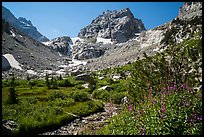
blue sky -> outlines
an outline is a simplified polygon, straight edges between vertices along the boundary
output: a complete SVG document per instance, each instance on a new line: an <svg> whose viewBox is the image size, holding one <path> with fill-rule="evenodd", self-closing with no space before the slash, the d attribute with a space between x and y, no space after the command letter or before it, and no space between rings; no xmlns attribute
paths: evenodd
<svg viewBox="0 0 204 137"><path fill-rule="evenodd" d="M129 8L132 12L135 18L138 18L142 20L147 30L163 24L171 20L177 16L179 9L183 4L183 2L2 2L2 5L9 9L16 17L25 17L26 19L31 20L32 24L37 27L38 31L50 39L61 36L68 36L73 37L77 36L80 30L84 27L90 24L92 20L103 13L103 11L110 10L119 10L125 8Z"/></svg>

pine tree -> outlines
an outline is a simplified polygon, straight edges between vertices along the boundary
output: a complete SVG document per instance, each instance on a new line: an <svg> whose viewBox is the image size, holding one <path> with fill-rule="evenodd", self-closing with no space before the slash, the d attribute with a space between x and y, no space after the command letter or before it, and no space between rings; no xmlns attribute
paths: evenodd
<svg viewBox="0 0 204 137"><path fill-rule="evenodd" d="M15 88L15 80L14 73L10 74L12 75L12 77L9 90L10 94L9 99L9 103L14 104L18 103L18 101L16 97Z"/></svg>
<svg viewBox="0 0 204 137"><path fill-rule="evenodd" d="M49 77L47 73L46 74L46 85L49 89L50 88Z"/></svg>

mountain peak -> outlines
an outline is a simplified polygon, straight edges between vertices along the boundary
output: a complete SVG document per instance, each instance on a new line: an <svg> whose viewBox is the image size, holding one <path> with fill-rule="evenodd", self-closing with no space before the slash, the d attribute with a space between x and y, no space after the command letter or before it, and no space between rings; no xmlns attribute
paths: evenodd
<svg viewBox="0 0 204 137"><path fill-rule="evenodd" d="M110 39L119 43L125 42L126 41L131 38L135 36L135 32L136 33L146 30L143 23L140 19L135 18L129 8L125 8L123 9L118 11L114 10L112 11L108 10L104 12L92 21L91 24L81 30L78 36L82 38L96 37L100 37Z"/></svg>
<svg viewBox="0 0 204 137"><path fill-rule="evenodd" d="M33 25L30 20L27 20L27 19L23 17L20 17L17 19L23 23L30 25L28 26L33 26Z"/></svg>
<svg viewBox="0 0 204 137"><path fill-rule="evenodd" d="M50 40L44 36L39 32L35 26L34 27L30 20L27 20L27 19L23 17L19 17L18 19L11 13L9 9L8 9L3 6L2 7L2 19L3 19L7 22L12 26L29 36L41 42L44 41L44 42Z"/></svg>

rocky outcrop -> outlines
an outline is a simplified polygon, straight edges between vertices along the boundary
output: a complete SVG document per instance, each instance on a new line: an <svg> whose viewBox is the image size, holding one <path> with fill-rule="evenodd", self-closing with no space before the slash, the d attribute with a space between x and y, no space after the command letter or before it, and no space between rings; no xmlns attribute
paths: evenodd
<svg viewBox="0 0 204 137"><path fill-rule="evenodd" d="M109 48L107 47L110 47L110 44L96 43L81 43L75 46L73 46L73 58L75 59L82 60L94 58L97 58L104 55L105 51Z"/></svg>
<svg viewBox="0 0 204 137"><path fill-rule="evenodd" d="M178 18L181 19L187 19L192 18L196 16L202 16L202 2L185 2L183 6L181 8L180 6Z"/></svg>
<svg viewBox="0 0 204 137"><path fill-rule="evenodd" d="M39 32L35 26L34 27L30 20L28 20L22 17L19 17L18 19L6 8L2 6L2 19L3 19L11 25L22 32L38 41L43 42L50 40L44 36Z"/></svg>
<svg viewBox="0 0 204 137"><path fill-rule="evenodd" d="M44 42L42 43L50 47L55 50L64 55L71 56L71 49L70 44L71 46L72 42L71 38L67 36L62 36L64 37L58 37L46 42Z"/></svg>
<svg viewBox="0 0 204 137"><path fill-rule="evenodd" d="M87 74L83 73L85 74L80 74L76 76L76 80L79 80L87 82L93 82L95 80L88 74Z"/></svg>
<svg viewBox="0 0 204 137"><path fill-rule="evenodd" d="M129 8L126 8L119 11L107 11L103 12L103 14L99 16L91 22L91 24L81 30L78 36L82 38L99 37L105 38L107 39L111 38L111 40L120 43L124 42L131 38L135 36L135 32L136 33L146 30L145 29L144 25L140 19L135 19Z"/></svg>

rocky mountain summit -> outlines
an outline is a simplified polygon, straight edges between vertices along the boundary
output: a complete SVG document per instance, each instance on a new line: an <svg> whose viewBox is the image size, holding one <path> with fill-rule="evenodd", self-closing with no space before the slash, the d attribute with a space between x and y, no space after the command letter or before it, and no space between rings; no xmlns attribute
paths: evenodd
<svg viewBox="0 0 204 137"><path fill-rule="evenodd" d="M105 55L98 58L93 59L86 65L86 69L94 71L95 70L100 70L106 68L112 68L116 66L122 66L129 63L133 62L139 59L143 58L144 53L149 56L155 55L157 52L161 52L166 49L169 45L182 43L181 42L184 40L189 39L196 36L201 36L199 35L200 31L202 34L202 11L200 15L200 10L201 8L202 10L202 4L190 2L192 3L184 3L184 5L179 9L183 9L183 11L182 15L181 14L181 13L175 18L168 22L153 29L141 32L139 36L135 38L129 40L124 43L116 44L116 46L112 45L114 48L105 52ZM184 13L187 18L180 18ZM189 16L187 15L192 15L192 13L199 13L199 14L194 14L194 16ZM193 5L197 5L201 6L199 9L198 6L191 6ZM189 6L191 10L185 10L184 9L188 9ZM185 11L188 13L183 12Z"/></svg>
<svg viewBox="0 0 204 137"><path fill-rule="evenodd" d="M46 42L43 42L43 44L44 44L59 52L59 53L67 56L71 56L71 49L70 45L71 45L73 44L71 38L67 36L62 36L64 37L58 37Z"/></svg>
<svg viewBox="0 0 204 137"><path fill-rule="evenodd" d="M146 30L142 21L139 19L134 18L133 14L132 13L129 8L126 8L124 9L117 11L116 10L112 11L109 10L104 12L91 22L91 24L86 27L82 29L78 35L81 38L86 38L95 37L93 38L99 37L109 39L109 38L113 41L120 43L125 42L136 35L135 34L143 31Z"/></svg>
<svg viewBox="0 0 204 137"><path fill-rule="evenodd" d="M28 20L22 17L19 17L18 19L6 8L2 6L2 19L3 19L11 25L22 32L38 41L43 42L50 40L44 36L39 32L35 26L34 27L30 20Z"/></svg>

